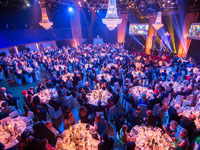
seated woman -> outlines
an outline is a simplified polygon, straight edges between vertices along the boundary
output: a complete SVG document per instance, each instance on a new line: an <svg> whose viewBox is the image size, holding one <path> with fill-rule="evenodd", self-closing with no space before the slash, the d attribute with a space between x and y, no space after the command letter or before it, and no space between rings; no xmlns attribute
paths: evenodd
<svg viewBox="0 0 200 150"><path fill-rule="evenodd" d="M128 126L127 125L123 125L121 129L120 128L119 141L122 146L123 146L128 143L129 143L128 132L127 134Z"/></svg>
<svg viewBox="0 0 200 150"><path fill-rule="evenodd" d="M147 98L145 93L142 93L141 98L139 100L139 104L142 105L147 105Z"/></svg>
<svg viewBox="0 0 200 150"><path fill-rule="evenodd" d="M68 129L69 127L70 126L75 124L76 122L75 118L71 111L70 110L66 110L64 113L64 129Z"/></svg>
<svg viewBox="0 0 200 150"><path fill-rule="evenodd" d="M175 146L177 150L185 150L187 146L187 142L186 138L188 131L187 130L183 128L180 132L178 138L172 138L172 139L174 142Z"/></svg>
<svg viewBox="0 0 200 150"><path fill-rule="evenodd" d="M87 123L93 125L94 124L94 120L93 119L89 114L87 110L83 105L81 108L80 106L79 113L79 117L81 121L81 123Z"/></svg>
<svg viewBox="0 0 200 150"><path fill-rule="evenodd" d="M95 117L94 128L97 132L98 132L101 137L104 132L106 132L107 128L107 126L106 121L99 116L98 115Z"/></svg>
<svg viewBox="0 0 200 150"><path fill-rule="evenodd" d="M15 106L9 106L7 102L5 102L7 101L3 102L1 106L2 106L2 112L7 115L8 115L12 112L16 110Z"/></svg>
<svg viewBox="0 0 200 150"><path fill-rule="evenodd" d="M56 139L60 133L59 129L58 129L55 127L54 127L52 122L51 121L47 121L45 124L45 125L54 135Z"/></svg>
<svg viewBox="0 0 200 150"><path fill-rule="evenodd" d="M177 130L178 122L177 122L173 120L172 120L168 126L163 126L163 130L170 136L172 137L176 134Z"/></svg>
<svg viewBox="0 0 200 150"><path fill-rule="evenodd" d="M40 149L43 150L57 150L49 144L47 139L43 139L41 142L41 145Z"/></svg>

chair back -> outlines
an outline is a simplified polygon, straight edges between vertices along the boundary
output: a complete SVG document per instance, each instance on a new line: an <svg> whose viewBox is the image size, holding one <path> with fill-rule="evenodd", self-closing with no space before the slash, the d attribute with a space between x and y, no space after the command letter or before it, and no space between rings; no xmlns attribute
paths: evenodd
<svg viewBox="0 0 200 150"><path fill-rule="evenodd" d="M19 114L17 110L14 111L9 114L10 119L11 118L14 118L18 116Z"/></svg>

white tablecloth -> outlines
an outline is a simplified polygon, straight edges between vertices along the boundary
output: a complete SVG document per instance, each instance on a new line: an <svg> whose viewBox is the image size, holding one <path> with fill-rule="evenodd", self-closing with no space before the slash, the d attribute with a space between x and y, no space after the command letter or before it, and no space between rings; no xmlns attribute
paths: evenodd
<svg viewBox="0 0 200 150"><path fill-rule="evenodd" d="M0 121L0 142L4 144L6 149L10 148L14 146L19 143L18 139L25 130L29 130L29 132L32 128L33 124L31 119L27 117L23 117L19 116L19 117L12 119L9 117L5 118Z"/></svg>
<svg viewBox="0 0 200 150"><path fill-rule="evenodd" d="M102 104L103 105L107 105L107 102L108 98L112 96L112 94L106 90L98 89L100 90L93 90L92 93L89 93L86 95L88 99L90 104L97 105L98 101L101 100Z"/></svg>
<svg viewBox="0 0 200 150"><path fill-rule="evenodd" d="M46 103L48 103L51 98L51 96L56 97L57 97L57 93L56 89L45 89L41 91L34 95L35 96L39 96L41 102Z"/></svg>
<svg viewBox="0 0 200 150"><path fill-rule="evenodd" d="M89 125L83 123L79 123L74 125L73 126L66 130L62 133L61 138L58 138L56 145L56 150L98 150L98 145L100 141L92 138L92 134L96 134L99 140L99 137L94 131L93 127ZM87 127L86 129L86 125L90 128L88 129Z"/></svg>
<svg viewBox="0 0 200 150"><path fill-rule="evenodd" d="M162 134L161 131L161 130L159 127L158 129L150 127L142 126L135 126L131 131L129 134L130 137L135 139L136 147L140 150L167 150L174 149L175 147L173 142L169 135L165 133L166 134Z"/></svg>

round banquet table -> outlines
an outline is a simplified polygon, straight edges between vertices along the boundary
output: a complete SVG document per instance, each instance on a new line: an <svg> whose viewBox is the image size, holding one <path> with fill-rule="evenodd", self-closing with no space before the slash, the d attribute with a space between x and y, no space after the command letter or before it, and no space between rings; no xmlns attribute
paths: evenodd
<svg viewBox="0 0 200 150"><path fill-rule="evenodd" d="M100 142L99 137L95 131L94 132L94 127L83 123L78 122L80 123L74 125L68 129L63 132L60 138L57 139L56 148L56 150L98 150L98 145ZM96 138L93 138L94 137Z"/></svg>
<svg viewBox="0 0 200 150"><path fill-rule="evenodd" d="M168 134L166 133L163 134L161 131L163 131L159 128L157 129L152 127L140 126L134 126L129 134L130 138L135 139L136 146L138 150L174 150L175 148L175 146L172 140Z"/></svg>
<svg viewBox="0 0 200 150"><path fill-rule="evenodd" d="M182 83L174 82L164 81L166 82L161 83L163 86L167 88L169 85L169 83L172 83L173 84L173 88L175 93L182 90L181 89L181 88L186 86L186 85Z"/></svg>
<svg viewBox="0 0 200 150"><path fill-rule="evenodd" d="M136 77L140 74L142 77L144 73L140 71L133 71L130 73L134 76L132 77Z"/></svg>
<svg viewBox="0 0 200 150"><path fill-rule="evenodd" d="M100 77L104 76L104 78L107 82L111 82L110 81L112 77L110 74L106 73L102 73L97 75L97 79L99 82L102 78Z"/></svg>
<svg viewBox="0 0 200 150"><path fill-rule="evenodd" d="M184 116L188 118L189 118L190 115L193 114L196 116L196 120L195 118L194 122L196 126L196 127L200 129L200 110L199 109L195 109L195 107L191 107L189 106L187 107L182 107L179 109L180 115Z"/></svg>
<svg viewBox="0 0 200 150"><path fill-rule="evenodd" d="M53 97L57 97L57 93L56 89L52 88L54 89L45 89L35 94L34 96L39 96L41 102L46 103L47 104L51 98L53 95Z"/></svg>
<svg viewBox="0 0 200 150"><path fill-rule="evenodd" d="M60 65L56 65L53 67L57 70L55 71L59 71L59 69L60 67L63 71L65 67L66 69L67 67L68 66Z"/></svg>
<svg viewBox="0 0 200 150"><path fill-rule="evenodd" d="M74 74L72 73L69 73L62 75L62 79L65 83L67 80L68 75L71 80L73 80L73 78Z"/></svg>
<svg viewBox="0 0 200 150"><path fill-rule="evenodd" d="M86 95L88 99L90 104L94 105L98 105L97 104L100 99L102 103L102 105L107 105L107 102L108 98L112 96L112 94L106 90L98 89L100 90L94 90L90 93L89 93Z"/></svg>
<svg viewBox="0 0 200 150"><path fill-rule="evenodd" d="M91 64L85 64L86 71L88 68L92 68L94 66Z"/></svg>
<svg viewBox="0 0 200 150"><path fill-rule="evenodd" d="M31 131L33 124L32 119L28 117L23 117L19 116L16 118L12 118L8 117L1 120L0 121L0 142L4 144L6 149L10 148L18 144L19 143L18 139L19 139L21 135L25 130L30 131Z"/></svg>
<svg viewBox="0 0 200 150"><path fill-rule="evenodd" d="M112 66L113 67L118 68L118 65L113 63L108 63L110 64L107 64L106 68L110 70Z"/></svg>
<svg viewBox="0 0 200 150"><path fill-rule="evenodd" d="M146 94L146 98L149 99L149 98L153 98L153 90L149 89L146 87L138 86L136 86L132 88L131 87L130 91L137 99L141 98L142 94L145 93Z"/></svg>
<svg viewBox="0 0 200 150"><path fill-rule="evenodd" d="M34 68L24 66L24 70L28 72L28 73L32 73L33 69ZM22 72L22 69L18 69L17 72L18 74L22 74L23 70Z"/></svg>

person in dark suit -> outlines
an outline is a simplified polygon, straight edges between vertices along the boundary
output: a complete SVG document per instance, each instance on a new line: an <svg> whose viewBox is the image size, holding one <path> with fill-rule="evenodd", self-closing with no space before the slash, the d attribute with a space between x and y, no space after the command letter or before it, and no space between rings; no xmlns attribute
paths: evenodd
<svg viewBox="0 0 200 150"><path fill-rule="evenodd" d="M7 100L9 98L7 97L9 93L10 95L11 93L7 91L5 87L1 87L0 95L0 99L3 100Z"/></svg>
<svg viewBox="0 0 200 150"><path fill-rule="evenodd" d="M43 90L44 88L45 90L45 88L42 83L39 83L37 89L37 93Z"/></svg>
<svg viewBox="0 0 200 150"><path fill-rule="evenodd" d="M53 107L56 112L61 106L62 106L60 100L59 102L56 98L55 100L55 96L54 98L52 95L51 100L49 100L49 105Z"/></svg>
<svg viewBox="0 0 200 150"><path fill-rule="evenodd" d="M144 119L145 122L147 126L157 127L162 128L162 125L160 117L156 116L154 116L151 110L147 110L146 113L147 117L145 118Z"/></svg>
<svg viewBox="0 0 200 150"><path fill-rule="evenodd" d="M169 121L170 122L173 120L177 121L179 124L180 118L178 115L177 111L180 107L181 106L177 104L173 107L174 106L170 106L168 109Z"/></svg>
<svg viewBox="0 0 200 150"><path fill-rule="evenodd" d="M35 95L35 92L33 87L30 87L28 91L28 95L29 94L33 96Z"/></svg>
<svg viewBox="0 0 200 150"><path fill-rule="evenodd" d="M98 150L112 150L114 147L114 142L113 138L112 138L107 135L108 134L104 132L102 135L102 140L98 145Z"/></svg>
<svg viewBox="0 0 200 150"><path fill-rule="evenodd" d="M77 83L81 80L80 79L77 75L78 74L74 73L73 80L73 86L74 88L79 84Z"/></svg>
<svg viewBox="0 0 200 150"><path fill-rule="evenodd" d="M33 130L32 132L34 137L42 140L43 139L47 139L51 145L55 145L56 143L56 138L54 134L47 128L43 122L39 121L38 117L34 117L33 120L34 125L33 126Z"/></svg>
<svg viewBox="0 0 200 150"><path fill-rule="evenodd" d="M114 84L114 83L118 81L117 77L115 75L111 78L110 85L113 86Z"/></svg>
<svg viewBox="0 0 200 150"><path fill-rule="evenodd" d="M107 83L107 82L104 77L105 76L101 76L100 84L101 83Z"/></svg>
<svg viewBox="0 0 200 150"><path fill-rule="evenodd" d="M188 117L190 118L184 117L182 117L179 124L180 124L181 127L187 129L188 133L188 137L191 137L193 134L196 128L196 126L194 122L194 121L196 118L197 117L193 114Z"/></svg>
<svg viewBox="0 0 200 150"><path fill-rule="evenodd" d="M86 82L84 88L85 92L87 93L91 92L91 89L89 87L88 82Z"/></svg>

